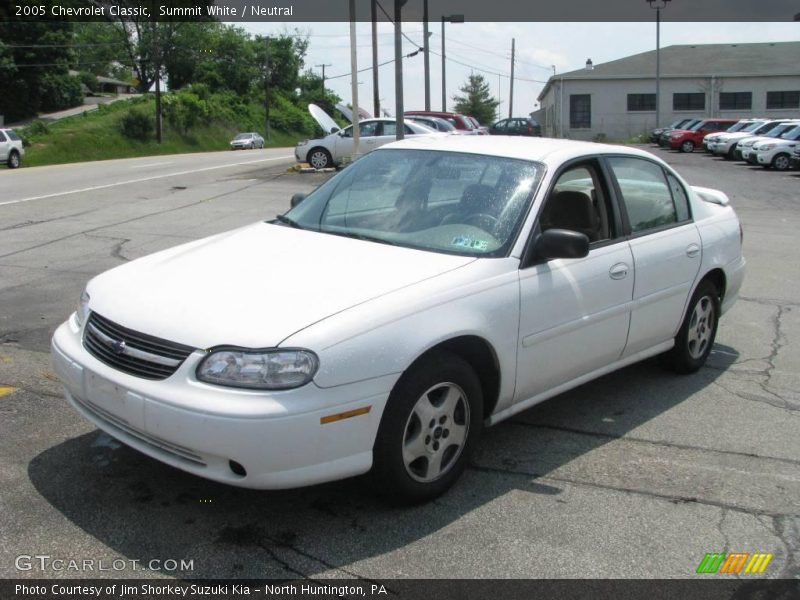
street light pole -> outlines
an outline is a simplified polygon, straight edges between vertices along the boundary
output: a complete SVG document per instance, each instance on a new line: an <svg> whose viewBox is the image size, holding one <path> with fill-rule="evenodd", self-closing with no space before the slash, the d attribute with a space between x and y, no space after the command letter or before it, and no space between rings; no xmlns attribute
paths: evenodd
<svg viewBox="0 0 800 600"><path fill-rule="evenodd" d="M656 39L657 44L656 53L656 114L655 127L660 127L660 11L666 7L666 3L672 0L646 0L651 9L656 9L656 26L657 24Z"/></svg>
<svg viewBox="0 0 800 600"><path fill-rule="evenodd" d="M455 23L464 23L464 14L453 14L453 15L441 17L441 27L442 49L441 53L442 63L442 111L445 112L447 110L446 105L446 64L445 41L445 22Z"/></svg>
<svg viewBox="0 0 800 600"><path fill-rule="evenodd" d="M428 18L429 18L428 9L428 0L424 0L423 11L424 61L424 75L425 81L424 85L425 105L425 110L430 112L430 68L429 45Z"/></svg>

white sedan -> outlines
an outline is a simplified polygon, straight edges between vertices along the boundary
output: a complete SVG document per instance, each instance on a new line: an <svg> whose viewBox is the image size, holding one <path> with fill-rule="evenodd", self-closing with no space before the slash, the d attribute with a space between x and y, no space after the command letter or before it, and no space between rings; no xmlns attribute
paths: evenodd
<svg viewBox="0 0 800 600"><path fill-rule="evenodd" d="M323 138L299 141L295 149L295 157L298 162L305 162L318 169L338 166L347 158L352 156L355 150L353 132L353 126L351 125L336 131ZM359 154L363 154L389 143L396 141L396 121L392 118L374 118L361 120L359 126ZM431 135L442 135L427 127L407 119L404 124L404 136Z"/></svg>
<svg viewBox="0 0 800 600"><path fill-rule="evenodd" d="M745 273L740 223L723 192L690 186L663 161L646 152L619 146L526 137L447 136L404 140L373 151L325 183L282 216L141 258L95 277L88 284L76 312L53 334L52 357L70 404L96 426L143 453L196 475L247 488L282 488L307 485L373 472L378 488L395 500L422 501L444 492L460 475L483 429L562 392L637 361L663 353L676 372L691 373L704 365L714 343L719 318L735 302Z"/></svg>

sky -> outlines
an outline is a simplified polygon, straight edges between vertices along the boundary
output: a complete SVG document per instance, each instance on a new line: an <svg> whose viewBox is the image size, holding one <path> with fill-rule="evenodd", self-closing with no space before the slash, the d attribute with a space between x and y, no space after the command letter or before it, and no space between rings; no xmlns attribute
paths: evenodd
<svg viewBox="0 0 800 600"><path fill-rule="evenodd" d="M516 39L516 59L513 110L514 116L525 116L538 108L537 97L554 68L559 73L582 68L590 57L595 65L654 49L656 44L656 23L507 23L483 22L445 25L446 53L448 60L446 68L447 109L452 110L452 98L465 83L470 72L482 73L490 85L493 96L501 101L499 109L502 117L508 117L511 39ZM349 23L297 23L277 26L273 23L244 23L245 29L255 35L276 34L297 29L308 37L310 43L305 65L321 75L320 64L326 63L326 77L345 76L327 80L326 85L350 104L351 97ZM800 41L800 23L686 23L661 21L661 47L678 44L734 43ZM424 62L422 52L403 61L404 110L424 110ZM430 24L431 110L441 110L441 24L437 21ZM392 63L379 68L379 90L382 106L395 115L395 71ZM371 67L371 24L356 23L358 69ZM394 59L393 24L381 21L378 25L378 63ZM373 113L372 72L359 73L359 105ZM422 23L403 23L403 30L414 43L422 46ZM410 53L418 48L404 38L403 55Z"/></svg>

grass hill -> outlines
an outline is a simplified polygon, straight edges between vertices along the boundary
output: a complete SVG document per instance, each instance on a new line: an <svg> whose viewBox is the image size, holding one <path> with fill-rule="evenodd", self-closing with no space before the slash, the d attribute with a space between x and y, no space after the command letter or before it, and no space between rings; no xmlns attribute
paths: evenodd
<svg viewBox="0 0 800 600"><path fill-rule="evenodd" d="M36 121L19 131L25 143L26 153L23 166L34 166L166 154L226 150L235 133L250 131L265 133L263 102L247 101L230 94L210 94L202 90L163 95L163 141L159 145L155 139L155 99L150 96L100 105L97 110L54 122ZM308 114L284 98L273 98L270 117L271 139L267 146L294 146L297 141L314 135L315 125Z"/></svg>

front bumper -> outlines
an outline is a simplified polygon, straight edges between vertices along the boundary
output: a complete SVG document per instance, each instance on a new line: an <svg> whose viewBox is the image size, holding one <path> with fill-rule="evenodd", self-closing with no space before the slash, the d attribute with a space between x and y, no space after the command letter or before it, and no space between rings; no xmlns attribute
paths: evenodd
<svg viewBox="0 0 800 600"><path fill-rule="evenodd" d="M773 157L772 153L762 153L760 152L755 155L757 163L761 165L770 165Z"/></svg>
<svg viewBox="0 0 800 600"><path fill-rule="evenodd" d="M304 486L366 473L372 466L372 449L382 413L396 375L325 389L311 383L295 390L263 392L213 386L196 380L193 373L205 353L199 350L190 355L172 376L160 381L147 380L120 372L103 363L87 352L81 342L82 332L73 317L57 329L52 340L52 361L56 373L64 385L66 398L81 415L112 436L143 453L172 466L205 478L242 487L261 489L277 489ZM321 418L369 406L368 413L322 425ZM246 475L234 471L236 462L244 468Z"/></svg>

